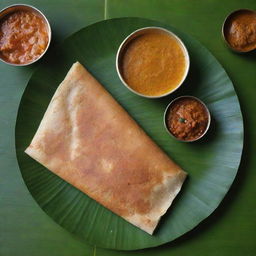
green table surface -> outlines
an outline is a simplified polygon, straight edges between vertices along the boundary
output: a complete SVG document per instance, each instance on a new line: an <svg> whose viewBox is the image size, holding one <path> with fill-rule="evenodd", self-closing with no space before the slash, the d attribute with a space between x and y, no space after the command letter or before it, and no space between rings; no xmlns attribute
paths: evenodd
<svg viewBox="0 0 256 256"><path fill-rule="evenodd" d="M240 101L245 123L245 145L241 165L236 179L231 189L218 209L194 230L173 242L157 248L130 252L121 252L101 249L90 246L76 239L68 232L62 228L43 212L31 196L22 179L16 160L14 135L16 117L20 99L30 76L36 65L30 67L16 68L0 63L0 217L0 256L79 256L96 255L105 256L109 255L118 256L134 255L187 256L252 256L256 255L256 202L255 198L256 190L256 163L255 152L256 132L254 126L256 122L255 108L256 84L256 53L241 55L233 53L226 48L221 39L221 26L226 15L233 10L241 8L256 9L256 0L155 0L24 0L23 3L31 4L42 10L49 19L53 30L53 45L59 43L67 36L87 25L105 19L130 16L135 17L141 17L158 20L171 25L193 36L206 46L216 57L226 70L234 84ZM0 9L16 2L11 0L0 0Z"/></svg>

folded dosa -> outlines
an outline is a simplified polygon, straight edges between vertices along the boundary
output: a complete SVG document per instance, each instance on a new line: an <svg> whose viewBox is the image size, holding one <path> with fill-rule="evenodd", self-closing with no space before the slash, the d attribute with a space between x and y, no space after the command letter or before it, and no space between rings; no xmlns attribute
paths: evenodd
<svg viewBox="0 0 256 256"><path fill-rule="evenodd" d="M63 81L57 89L46 111L38 129L30 145L25 152L50 170L110 210L134 225L151 234L152 234L161 217L165 213L180 189L187 174L167 156L146 134L129 115L102 86L78 61L71 68Z"/></svg>

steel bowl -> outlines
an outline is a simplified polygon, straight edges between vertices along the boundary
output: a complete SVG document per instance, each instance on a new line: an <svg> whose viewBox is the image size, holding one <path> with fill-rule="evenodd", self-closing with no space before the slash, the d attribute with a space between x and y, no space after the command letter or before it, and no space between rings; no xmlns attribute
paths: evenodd
<svg viewBox="0 0 256 256"><path fill-rule="evenodd" d="M5 16L15 12L18 11L30 11L35 13L43 19L47 27L48 33L48 43L43 53L36 59L30 62L22 64L17 64L9 62L5 60L0 56L0 60L7 64L14 66L25 66L30 65L41 59L48 49L51 41L52 34L50 25L48 20L42 12L36 8L30 5L22 4L13 4L15 5L11 5L5 8L0 11L0 23Z"/></svg>
<svg viewBox="0 0 256 256"><path fill-rule="evenodd" d="M208 108L205 104L206 103L202 102L199 98L193 96L187 95L183 96L181 96L174 99L168 104L164 112L164 115L163 120L166 131L170 134L169 135L179 141L186 142L192 142L197 141L203 137L204 137L207 132L209 129L211 121L211 116L210 112ZM205 109L207 114L208 120L207 126L205 130L200 136L193 140L183 140L178 138L173 134L171 132L168 128L166 121L167 121L167 114L170 108L174 103L183 98L190 98L195 100L199 102L203 105Z"/></svg>
<svg viewBox="0 0 256 256"><path fill-rule="evenodd" d="M168 30L161 27L145 27L137 30L136 30L126 37L121 44L118 49L116 56L116 68L118 75L124 86L125 86L131 91L137 95L147 98L160 98L168 95L172 93L178 89L183 83L188 73L190 64L190 61L188 52L184 44L180 38L172 32ZM125 49L129 42L130 42L137 37L147 33L153 32L155 31L160 31L169 34L169 35L177 40L182 48L185 56L186 64L186 69L184 73L183 77L181 81L177 86L177 87L164 94L155 96L151 96L142 94L132 89L125 81L122 75L120 64L121 64L122 56Z"/></svg>
<svg viewBox="0 0 256 256"><path fill-rule="evenodd" d="M237 13L248 12L255 13L256 15L256 11L248 9L239 9L234 11L233 11L229 14L226 17L223 23L222 28L222 38L225 43L226 44L228 48L237 53L246 53L252 51L256 49L256 47L251 49L247 51L240 51L235 48L232 47L227 40L226 36L226 32L225 31L230 19L235 15L239 14Z"/></svg>

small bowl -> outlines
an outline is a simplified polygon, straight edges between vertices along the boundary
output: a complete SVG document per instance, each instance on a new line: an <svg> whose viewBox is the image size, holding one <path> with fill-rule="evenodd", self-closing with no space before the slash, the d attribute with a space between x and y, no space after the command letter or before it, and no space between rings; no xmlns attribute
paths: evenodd
<svg viewBox="0 0 256 256"><path fill-rule="evenodd" d="M42 12L36 8L30 5L22 4L13 4L15 5L11 5L5 8L0 11L0 21L7 15L8 15L17 11L28 11L36 13L39 16L44 20L46 27L47 25L48 35L48 43L43 53L36 59L27 63L20 64L9 62L4 59L0 56L0 60L7 64L14 66L25 66L30 65L41 59L48 49L51 41L51 38L52 34L50 25L48 20Z"/></svg>
<svg viewBox="0 0 256 256"><path fill-rule="evenodd" d="M231 18L236 15L240 13L246 12L250 12L251 13L256 14L256 11L248 9L239 9L232 12L228 15L226 17L223 23L222 28L222 37L226 45L233 51L239 53L246 53L252 51L256 49L256 47L251 49L247 51L241 51L231 46L228 41L226 35L226 31L227 27L229 24Z"/></svg>
<svg viewBox="0 0 256 256"><path fill-rule="evenodd" d="M211 116L209 110L205 104L198 98L193 96L185 95L186 96L181 96L176 98L169 103L165 110L163 120L166 131L174 138L179 141L186 142L192 142L197 141L202 138L206 134L209 129L211 121ZM207 114L208 120L207 126L206 127L203 133L198 137L192 140L185 140L177 138L174 134L172 134L170 130L169 130L166 122L167 120L167 115L170 108L174 103L183 98L187 98L195 100L202 104Z"/></svg>
<svg viewBox="0 0 256 256"><path fill-rule="evenodd" d="M129 90L137 95L147 98L160 98L168 95L172 93L178 89L183 83L188 74L190 63L189 55L187 49L181 39L176 35L172 32L168 30L161 27L146 27L136 30L126 37L120 45L116 55L116 68L118 75L124 86L126 86ZM180 83L172 90L164 94L155 96L145 95L136 91L129 86L125 81L122 76L122 74L120 64L122 57L123 52L128 44L130 42L137 37L147 33L154 32L154 31L163 32L168 34L172 37L176 39L179 43L184 52L186 64L186 69L184 73L183 77Z"/></svg>

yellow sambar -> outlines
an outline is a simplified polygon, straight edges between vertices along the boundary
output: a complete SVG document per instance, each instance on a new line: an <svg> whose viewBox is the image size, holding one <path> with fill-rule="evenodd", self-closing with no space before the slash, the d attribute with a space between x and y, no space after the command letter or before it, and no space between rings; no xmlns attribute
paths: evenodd
<svg viewBox="0 0 256 256"><path fill-rule="evenodd" d="M123 51L120 63L120 71L123 79L130 88L139 93L148 96L159 96L164 95L178 87L184 79L187 71L187 59L184 51L184 47L178 39L167 32L157 29L159 30L150 30L146 33L139 35L131 40L125 47Z"/></svg>

